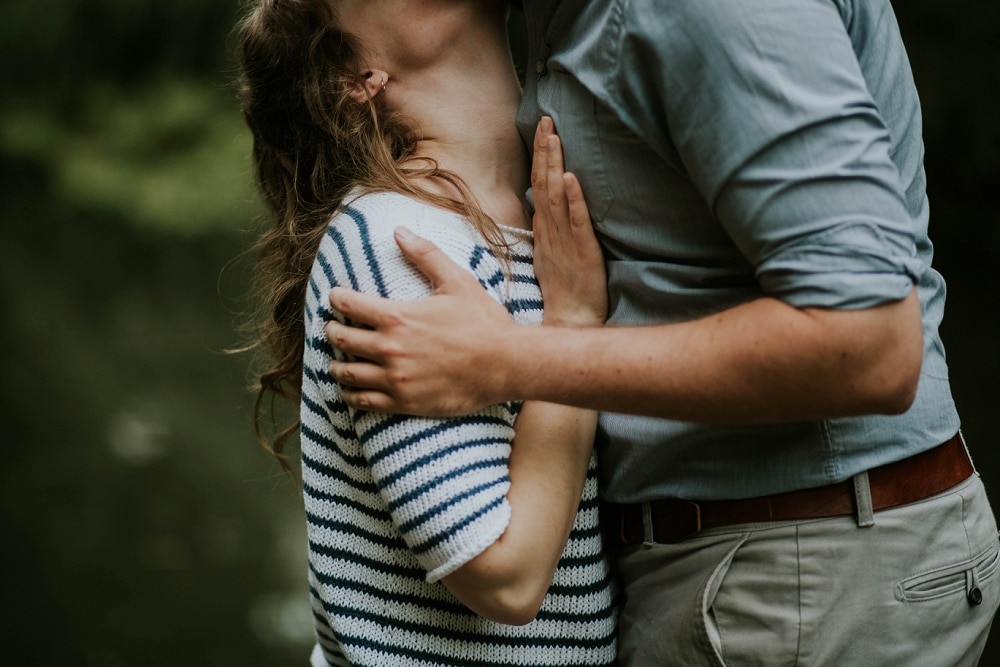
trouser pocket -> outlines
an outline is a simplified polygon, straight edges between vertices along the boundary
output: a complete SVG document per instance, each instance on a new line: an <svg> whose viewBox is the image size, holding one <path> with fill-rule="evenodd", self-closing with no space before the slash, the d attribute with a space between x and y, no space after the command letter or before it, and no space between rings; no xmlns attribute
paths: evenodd
<svg viewBox="0 0 1000 667"><path fill-rule="evenodd" d="M896 599L902 602L923 602L953 595L964 594L970 605L977 606L983 602L982 585L995 576L1000 566L1000 541L995 540L992 544L974 557L941 567L903 579L896 584L895 591Z"/></svg>

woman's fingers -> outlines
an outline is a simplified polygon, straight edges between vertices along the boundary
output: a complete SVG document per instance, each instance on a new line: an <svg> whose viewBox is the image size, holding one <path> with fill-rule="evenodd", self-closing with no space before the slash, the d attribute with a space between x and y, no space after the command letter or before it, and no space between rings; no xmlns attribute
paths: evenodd
<svg viewBox="0 0 1000 667"><path fill-rule="evenodd" d="M536 129L532 159L531 182L532 192L535 208L535 225L543 227L548 223L549 215L548 180L549 176L548 153L548 137L552 135L553 127L551 119L543 116ZM545 229L537 230L544 234Z"/></svg>
<svg viewBox="0 0 1000 667"><path fill-rule="evenodd" d="M594 233L581 185L575 176L565 171L562 142L549 118L543 118L536 131L532 164L532 184L535 207L535 268L545 303L543 320L547 323L569 326L600 326L604 321L607 311L606 280L603 255Z"/></svg>
<svg viewBox="0 0 1000 667"><path fill-rule="evenodd" d="M547 138L546 152L547 170L547 176L546 181L550 223L553 227L553 233L558 235L562 232L568 219L566 196L563 178L564 170L561 142L558 136L550 133Z"/></svg>
<svg viewBox="0 0 1000 667"><path fill-rule="evenodd" d="M562 176L567 200L569 221L575 238L582 234L587 238L593 235L589 213L579 181L573 173L566 173Z"/></svg>

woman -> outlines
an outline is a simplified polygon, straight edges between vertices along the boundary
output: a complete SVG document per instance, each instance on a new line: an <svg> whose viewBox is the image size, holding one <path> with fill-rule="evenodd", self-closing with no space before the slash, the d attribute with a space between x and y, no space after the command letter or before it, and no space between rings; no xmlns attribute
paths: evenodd
<svg viewBox="0 0 1000 667"><path fill-rule="evenodd" d="M241 27L244 112L254 136L257 178L276 225L262 236L258 250L269 310L261 332L275 363L262 377L256 417L259 427L264 393L301 397L302 466L309 539L309 576L317 636L313 665L521 665L611 664L614 660L614 612L608 567L601 553L592 447L596 416L590 411L539 403L496 405L467 418L440 420L354 411L342 399L351 388L336 384L328 373L330 362L344 357L325 342L324 325L339 316L325 298L334 284L400 300L426 296L433 288L400 254L393 231L404 223L478 276L483 287L520 322L577 326L601 325L606 309L603 266L576 180L562 173L561 150L548 122L540 126L534 169L536 192L550 191L535 217L538 281L532 273L532 238L521 194L527 187L527 158L512 120L520 92L506 39L506 7L486 0L264 0L256 2ZM542 313L539 282L548 297ZM273 448L281 456L282 436Z"/></svg>

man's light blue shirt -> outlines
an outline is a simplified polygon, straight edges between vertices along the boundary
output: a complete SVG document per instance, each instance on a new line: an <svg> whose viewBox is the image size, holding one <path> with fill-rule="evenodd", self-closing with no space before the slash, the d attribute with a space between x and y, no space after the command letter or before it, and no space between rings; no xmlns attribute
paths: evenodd
<svg viewBox="0 0 1000 667"><path fill-rule="evenodd" d="M603 413L598 440L605 498L623 503L666 497L705 499L752 497L837 482L866 469L909 456L948 440L959 428L938 328L944 309L945 282L931 266L919 101L889 0L526 0L529 52L525 94L517 120L528 143L540 114L551 114L564 143L567 167L579 177L607 257L612 326L688 321L767 295L797 307L866 308L902 299L916 283L923 311L925 353L917 398L907 414L764 426L718 426Z"/></svg>

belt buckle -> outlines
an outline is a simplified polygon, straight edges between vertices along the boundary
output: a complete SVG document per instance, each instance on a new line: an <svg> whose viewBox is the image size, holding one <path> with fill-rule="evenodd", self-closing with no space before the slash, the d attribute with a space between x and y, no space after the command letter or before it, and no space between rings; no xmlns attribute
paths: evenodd
<svg viewBox="0 0 1000 667"><path fill-rule="evenodd" d="M701 507L697 502L681 499L671 498L654 502L660 506L662 519L655 525L667 534L659 536L654 529L654 540L661 538L664 543L672 544L681 542L699 533L702 529Z"/></svg>

